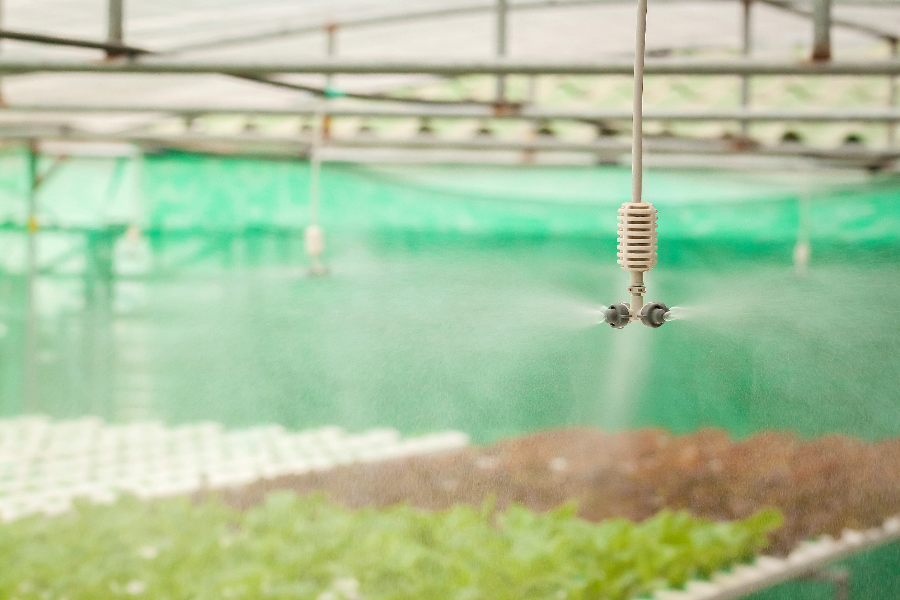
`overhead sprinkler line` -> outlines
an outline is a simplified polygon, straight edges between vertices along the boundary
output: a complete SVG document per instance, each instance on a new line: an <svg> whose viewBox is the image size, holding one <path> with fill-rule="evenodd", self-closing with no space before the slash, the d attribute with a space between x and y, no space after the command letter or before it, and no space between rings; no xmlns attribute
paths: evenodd
<svg viewBox="0 0 900 600"><path fill-rule="evenodd" d="M637 24L636 29L636 44L634 68L633 115L632 150L632 169L633 173L632 202L640 204L642 195L642 130L643 110L642 103L644 62L646 38L647 0L638 0Z"/></svg>
<svg viewBox="0 0 900 600"><path fill-rule="evenodd" d="M304 243L305 249L311 260L310 275L317 276L326 274L327 270L322 261L322 254L324 250L324 235L319 220L321 186L320 182L321 168L321 148L322 144L325 114L324 100L314 116L312 141L309 153L310 167L309 192L309 205L310 215L309 224L304 231Z"/></svg>
<svg viewBox="0 0 900 600"><path fill-rule="evenodd" d="M657 254L656 228L657 224L657 212L651 203L642 201L642 127L643 113L642 104L647 12L647 0L638 0L634 70L632 159L633 182L632 187L632 201L624 203L619 210L618 243L618 263L631 274L629 289L630 303L616 303L607 308L603 320L614 328L621 329L633 321L640 321L649 327L658 328L671 316L665 304L657 302L643 304L645 290L643 274L655 265Z"/></svg>

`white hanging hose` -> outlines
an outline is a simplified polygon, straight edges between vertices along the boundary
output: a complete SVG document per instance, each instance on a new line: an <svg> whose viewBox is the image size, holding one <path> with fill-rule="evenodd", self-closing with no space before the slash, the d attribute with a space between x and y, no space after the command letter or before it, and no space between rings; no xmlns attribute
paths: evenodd
<svg viewBox="0 0 900 600"><path fill-rule="evenodd" d="M324 124L324 104L328 101L324 99L314 115L313 133L310 150L309 204L310 208L309 223L304 232L304 241L305 249L312 261L312 273L321 274L324 270L321 261L321 255L324 249L324 236L319 223L321 152Z"/></svg>
<svg viewBox="0 0 900 600"><path fill-rule="evenodd" d="M324 119L324 106L321 106L327 101L323 100L321 105L317 108L313 117L313 125L312 138L310 150L310 187L309 191L310 205L310 226L319 226L320 182L321 160L321 147L323 139Z"/></svg>
<svg viewBox="0 0 900 600"><path fill-rule="evenodd" d="M642 102L647 10L647 0L638 0L634 73L633 121L632 160L633 181L632 202L640 204L642 195Z"/></svg>
<svg viewBox="0 0 900 600"><path fill-rule="evenodd" d="M642 202L642 101L647 9L647 0L638 0L634 73L632 160L633 183L632 188L632 202L624 203L619 210L618 249L618 262L622 268L631 272L630 301L631 319L637 319L642 306L644 293L643 274L654 266L656 261L656 211L652 204Z"/></svg>

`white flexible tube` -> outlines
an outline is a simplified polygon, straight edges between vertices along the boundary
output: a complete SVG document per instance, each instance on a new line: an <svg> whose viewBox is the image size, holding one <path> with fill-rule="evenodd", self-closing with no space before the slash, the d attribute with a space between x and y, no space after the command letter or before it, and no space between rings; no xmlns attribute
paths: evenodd
<svg viewBox="0 0 900 600"><path fill-rule="evenodd" d="M647 0L638 0L634 73L633 120L632 163L633 179L632 202L623 204L619 211L618 263L625 269L633 273L648 271L656 264L656 211L652 204L642 202L642 100L647 8ZM632 282L633 292L636 296L642 294L643 280L635 276Z"/></svg>
<svg viewBox="0 0 900 600"><path fill-rule="evenodd" d="M305 249L312 261L311 274L320 275L326 272L321 260L321 256L324 250L324 235L319 224L321 176L321 147L323 142L325 123L325 106L329 100L323 99L314 116L313 134L310 149L309 209L309 224L304 231L304 239Z"/></svg>
<svg viewBox="0 0 900 600"><path fill-rule="evenodd" d="M632 202L640 204L642 195L642 101L647 9L647 0L638 0L634 73L633 120L632 163L633 179Z"/></svg>
<svg viewBox="0 0 900 600"><path fill-rule="evenodd" d="M324 135L324 105L327 101L323 100L321 106L316 110L313 118L314 122L312 140L310 148L310 172L309 187L310 209L310 225L315 226L319 225L320 182L321 160L321 148Z"/></svg>

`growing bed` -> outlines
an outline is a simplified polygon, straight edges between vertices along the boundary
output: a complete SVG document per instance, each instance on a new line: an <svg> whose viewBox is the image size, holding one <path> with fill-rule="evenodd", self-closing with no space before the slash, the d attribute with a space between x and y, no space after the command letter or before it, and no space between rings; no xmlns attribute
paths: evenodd
<svg viewBox="0 0 900 600"><path fill-rule="evenodd" d="M0 528L0 594L5 598L303 598L322 600L377 598L629 598L654 593L657 598L735 598L809 572L821 564L900 537L900 455L900 439L869 444L839 435L804 441L789 434L771 432L736 441L722 431L706 430L682 437L651 429L612 434L590 429L569 429L537 433L483 447L463 446L465 437L451 432L409 440L384 430L350 436L334 428L293 434L274 427L230 433L210 425L169 430L159 425L115 429L90 420L66 424L19 420L18 439L0 422L0 516L11 521ZM76 431L86 468L83 480L57 474L56 500L40 509L58 516L28 516L14 497L42 497L37 488L71 456L52 435L54 427ZM58 499L63 492L109 502L109 494L140 492L146 499L124 498L109 507L77 501L73 512ZM131 473L114 482L101 456L131 459ZM155 498L187 492L185 473L194 473L193 498ZM24 430L32 431L28 454L19 447ZM231 480L210 477L241 467ZM164 472L184 485L166 488ZM204 459L217 469L198 468ZM192 461L182 454L193 447Z"/></svg>

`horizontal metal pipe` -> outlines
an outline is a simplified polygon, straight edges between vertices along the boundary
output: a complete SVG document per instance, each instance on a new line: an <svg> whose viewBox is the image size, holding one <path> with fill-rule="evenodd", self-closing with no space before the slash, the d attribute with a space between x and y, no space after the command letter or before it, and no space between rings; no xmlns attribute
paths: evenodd
<svg viewBox="0 0 900 600"><path fill-rule="evenodd" d="M150 53L148 50L127 46L118 41L98 42L80 39L0 29L0 39L6 39L44 44L104 50L111 53L133 55Z"/></svg>
<svg viewBox="0 0 900 600"><path fill-rule="evenodd" d="M424 106L396 108L378 105L352 106L330 105L328 111L333 117L350 117L404 119L434 118L443 119L480 119L493 118L513 120L562 120L587 122L602 121L631 121L632 111L625 109L567 110L546 110L526 107L517 112L511 111L494 112L488 107L436 107ZM804 110L774 109L748 109L735 108L696 110L650 109L644 111L644 119L652 121L712 122L729 121L752 122L870 122L881 123L900 122L900 108ZM287 108L224 106L219 107L201 106L119 105L9 105L0 107L0 113L46 113L69 114L114 113L123 114L167 114L183 117L199 117L205 115L234 115L292 117L306 117L315 115L321 108L311 104Z"/></svg>
<svg viewBox="0 0 900 600"><path fill-rule="evenodd" d="M256 134L234 135L210 135L191 133L172 135L131 134L127 135L61 131L54 133L44 130L39 133L23 131L9 134L0 131L0 141L25 141L33 139L73 142L121 142L153 147L167 147L178 146L193 149L213 148L230 153L239 153L243 150L278 149L301 155L308 153L312 140L310 135L286 136L265 136ZM529 140L512 140L489 138L384 138L367 136L334 138L323 143L323 148L394 148L428 150L462 149L472 151L502 150L536 152L580 152L608 154L627 154L631 148L627 140L614 138L600 138L585 142L540 138ZM864 164L883 163L896 159L900 152L885 152L869 150L863 147L826 149L794 145L772 146L751 146L736 144L726 140L691 140L648 137L645 142L646 150L651 153L778 156L799 156L847 161Z"/></svg>
<svg viewBox="0 0 900 600"><path fill-rule="evenodd" d="M320 60L278 63L250 62L218 62L151 59L105 62L68 61L39 59L28 60L10 58L0 60L0 73L48 72L63 73L131 73L259 75L292 74L429 74L442 76L485 75L632 75L633 64L626 60L603 63L593 62L578 63L541 61L536 62L500 59L450 62L440 61L396 61ZM724 60L706 61L674 59L647 60L645 75L761 75L765 76L796 75L900 75L900 60L893 59L866 61L840 61L817 63L752 60Z"/></svg>
<svg viewBox="0 0 900 600"><path fill-rule="evenodd" d="M0 39L4 38L37 43L106 50L107 57L112 58L120 56L135 56L145 54L158 54L143 48L112 43L106 43L80 39L59 37L0 30ZM327 95L327 90L323 88L278 80L269 79L263 76L243 73L231 75L237 78L282 88L302 91L321 96ZM390 97L384 94L346 93L345 97L381 101L391 101ZM442 102L428 99L416 98L409 98L405 102L428 104L436 104ZM329 29L329 40L334 40L333 29ZM468 103L468 101L456 101L445 104Z"/></svg>

